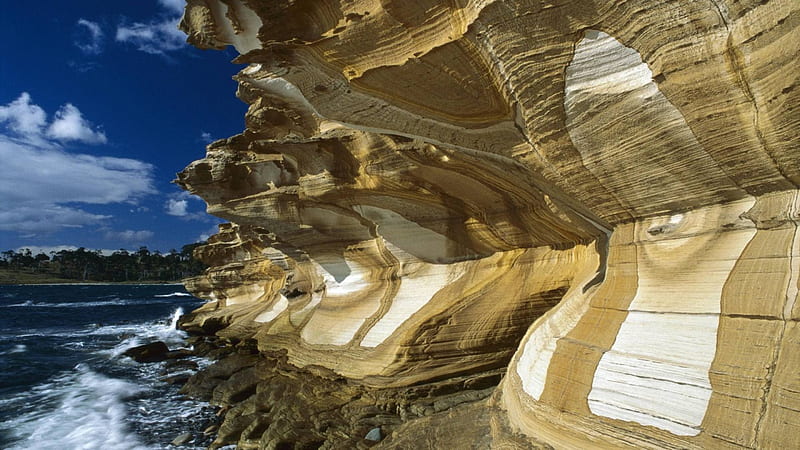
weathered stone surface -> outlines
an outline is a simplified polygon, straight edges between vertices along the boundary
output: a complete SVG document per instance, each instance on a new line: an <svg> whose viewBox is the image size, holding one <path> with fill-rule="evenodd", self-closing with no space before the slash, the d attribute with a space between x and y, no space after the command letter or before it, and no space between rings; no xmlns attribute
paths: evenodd
<svg viewBox="0 0 800 450"><path fill-rule="evenodd" d="M192 44L209 49L232 45L240 52L239 97L249 104L244 133L209 145L206 156L179 173L178 184L207 200L209 212L230 221L196 253L212 267L186 288L211 301L181 322L184 329L215 336L250 353L187 384L218 403L232 403L216 443L268 448L316 444L358 445L370 428L390 426L380 446L409 447L411 433L391 433L396 429L443 431L417 447L470 446L477 433L461 432L455 418L487 414L478 445L501 447L787 448L799 446L798 336L800 269L800 125L798 75L800 52L800 5L795 1L669 1L393 0L315 1L189 0L182 24ZM287 405L317 388L332 405L369 405L331 393L338 380L358 395L387 395L395 404L418 385L437 386L428 403L410 402L393 420L348 429L349 413L338 414L323 433ZM506 374L490 401L469 394L466 385L442 382L494 371ZM267 366L257 352L286 354L280 365ZM305 384L299 378L316 371L324 374ZM320 401L298 402L314 412Z"/></svg>
<svg viewBox="0 0 800 450"><path fill-rule="evenodd" d="M186 394L209 399L213 405L227 405L220 410L222 421L212 447L234 444L242 448L274 448L284 445L290 448L363 448L376 442L365 440L365 436L378 427L385 434L404 423L409 423L465 405L484 404L493 392L504 370L500 369L413 386L393 388L372 388L350 382L331 371L320 367L297 368L288 363L286 355L274 353L248 357L232 354L214 363L206 370L193 376L181 391Z"/></svg>

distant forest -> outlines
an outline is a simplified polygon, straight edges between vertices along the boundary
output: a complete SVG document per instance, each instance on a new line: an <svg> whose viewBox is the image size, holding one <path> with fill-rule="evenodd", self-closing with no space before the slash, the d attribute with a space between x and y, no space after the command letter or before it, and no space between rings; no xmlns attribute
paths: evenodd
<svg viewBox="0 0 800 450"><path fill-rule="evenodd" d="M207 266L192 257L194 248L205 243L196 243L183 246L180 252L174 249L164 255L158 251L151 251L144 247L135 252L119 250L108 256L102 254L99 250L93 251L82 248L52 252L48 255L41 253L35 255L28 249L10 250L0 253L0 269L51 276L64 279L86 281L117 282L156 281L176 281L202 273Z"/></svg>

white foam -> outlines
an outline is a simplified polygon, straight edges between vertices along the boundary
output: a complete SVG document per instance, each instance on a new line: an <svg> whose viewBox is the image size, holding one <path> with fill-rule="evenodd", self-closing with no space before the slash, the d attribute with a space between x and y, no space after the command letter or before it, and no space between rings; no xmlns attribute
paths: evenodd
<svg viewBox="0 0 800 450"><path fill-rule="evenodd" d="M23 344L16 344L10 349L9 350L0 352L0 355L7 355L17 353L23 353L27 351L27 346Z"/></svg>
<svg viewBox="0 0 800 450"><path fill-rule="evenodd" d="M85 333L91 335L132 335L109 350L104 350L98 353L113 357L117 357L130 348L143 344L147 341L162 341L171 348L175 346L182 346L187 335L186 333L176 328L177 321L183 314L183 309L179 307L171 314L170 318L166 320L148 324L138 324L103 326Z"/></svg>
<svg viewBox="0 0 800 450"><path fill-rule="evenodd" d="M174 293L159 295L155 295L154 297L164 298L179 297L190 297L193 295L185 292L172 292Z"/></svg>
<svg viewBox="0 0 800 450"><path fill-rule="evenodd" d="M0 308L32 307L37 308L84 308L93 307L116 306L125 306L134 304L139 305L157 303L164 303L164 300L149 301L141 299L121 299L115 296L113 299L107 300L83 302L66 302L60 303L24 301L26 302L6 305L1 305ZM155 296L158 297L170 297L168 296Z"/></svg>
<svg viewBox="0 0 800 450"><path fill-rule="evenodd" d="M137 436L130 431L124 422L128 412L123 400L142 393L143 389L134 384L104 376L79 365L76 372L65 375L35 389L38 396L34 410L20 415L4 423L0 427L16 441L10 448L19 449L61 450L66 449L96 449L119 450L144 449Z"/></svg>

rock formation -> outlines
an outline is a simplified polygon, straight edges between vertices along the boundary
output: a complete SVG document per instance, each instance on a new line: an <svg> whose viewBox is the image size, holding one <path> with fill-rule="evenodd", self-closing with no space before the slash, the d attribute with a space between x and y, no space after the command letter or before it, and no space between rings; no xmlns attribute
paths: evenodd
<svg viewBox="0 0 800 450"><path fill-rule="evenodd" d="M274 385L302 384L302 374L346 385L353 396L329 402L341 409L371 395L393 419L380 446L388 448L548 447L787 448L800 446L800 234L800 85L800 3L794 0L613 1L537 0L189 0L181 26L192 44L205 49L234 45L245 68L237 75L239 97L249 105L244 133L209 145L206 156L179 173L178 184L207 200L209 212L229 221L197 254L212 267L186 287L211 301L184 320L184 327L234 342L256 342L258 352L281 361L248 375L262 381L243 405ZM276 447L275 434L291 414L260 421L257 407L230 419L223 443L238 441L244 447ZM465 378L504 373L494 393L433 405L444 391L469 391ZM312 444L341 449L362 429L317 426ZM403 402L417 386L430 386L428 406ZM249 420L249 433L230 424Z"/></svg>

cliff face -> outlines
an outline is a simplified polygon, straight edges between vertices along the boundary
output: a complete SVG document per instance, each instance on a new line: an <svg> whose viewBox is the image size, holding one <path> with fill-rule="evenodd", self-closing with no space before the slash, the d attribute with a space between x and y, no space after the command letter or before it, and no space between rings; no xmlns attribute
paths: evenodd
<svg viewBox="0 0 800 450"><path fill-rule="evenodd" d="M462 419L488 416L481 442L492 446L639 447L790 447L800 445L800 304L797 300L800 275L800 87L800 3L793 0L621 1L345 0L189 0L182 24L192 44L206 49L234 45L247 67L238 74L239 97L249 104L244 133L209 145L207 155L180 173L178 183L207 200L210 213L231 221L197 253L213 267L186 287L211 301L186 320L185 326L236 340L255 339L260 352L282 351L291 367L320 367L356 385L379 392L508 368L491 399L404 424L403 428L434 427L468 442ZM409 434L395 433L382 444L402 448Z"/></svg>

